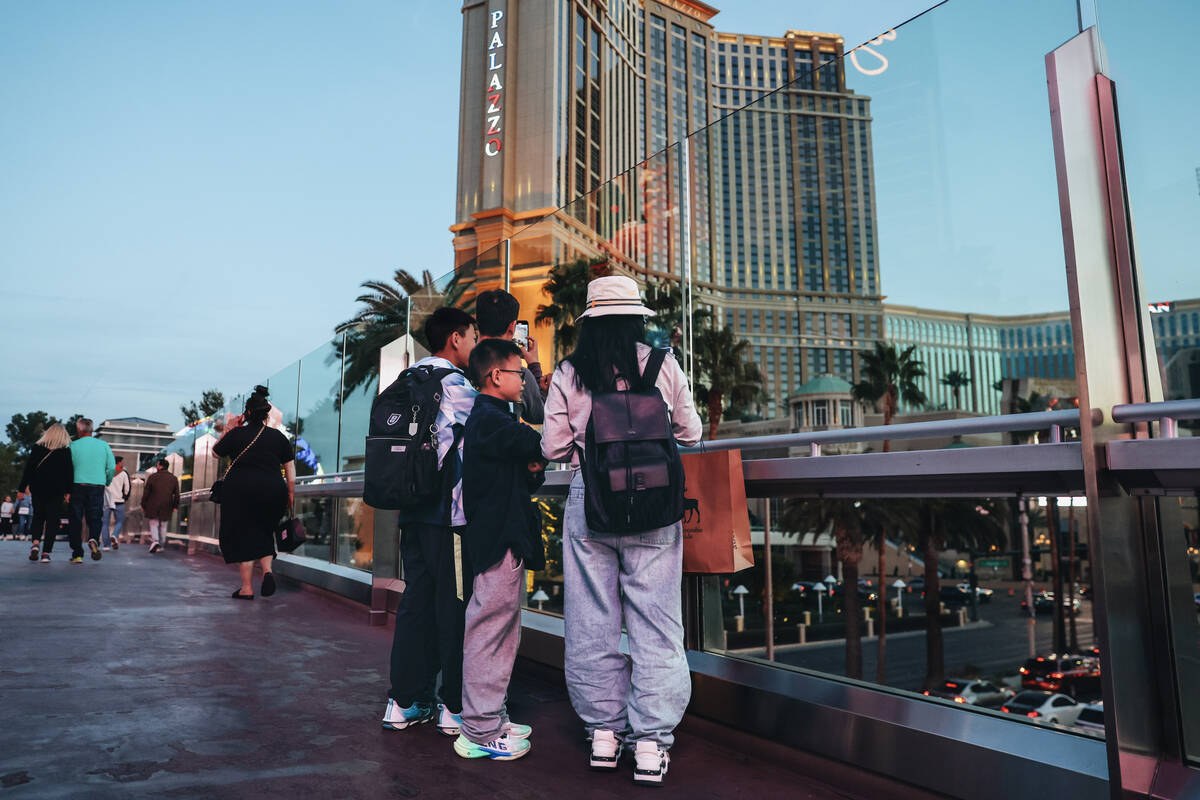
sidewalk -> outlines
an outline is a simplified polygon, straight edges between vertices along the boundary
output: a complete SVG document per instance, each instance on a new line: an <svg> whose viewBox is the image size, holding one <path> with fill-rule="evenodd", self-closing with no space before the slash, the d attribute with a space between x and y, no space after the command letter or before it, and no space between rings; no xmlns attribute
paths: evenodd
<svg viewBox="0 0 1200 800"><path fill-rule="evenodd" d="M391 628L368 628L361 610L313 590L283 584L275 597L235 602L236 571L210 556L186 556L174 548L153 557L141 546L127 545L97 561L69 566L66 544L56 547L52 564L28 563L26 542L0 542L0 638L4 642L0 676L4 725L0 738L0 795L6 800L37 798L285 798L289 800L416 797L512 800L568 794L574 800L624 797L634 792L629 761L614 775L588 772L582 730L567 701L561 675L521 663L511 693L511 713L535 728L531 755L513 763L466 761L453 754L450 741L429 724L404 732L383 731L378 724L385 703ZM790 798L830 800L854 796L799 772L731 747L718 725L690 719L681 727L666 787L654 797ZM797 753L797 764L813 766L813 758Z"/></svg>

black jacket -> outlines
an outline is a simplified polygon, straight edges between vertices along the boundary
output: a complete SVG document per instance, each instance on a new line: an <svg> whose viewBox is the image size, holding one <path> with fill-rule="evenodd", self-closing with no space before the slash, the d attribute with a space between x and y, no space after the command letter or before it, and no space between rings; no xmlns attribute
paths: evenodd
<svg viewBox="0 0 1200 800"><path fill-rule="evenodd" d="M21 490L29 489L35 501L44 500L54 495L62 495L71 491L74 478L74 470L69 448L63 448L51 451L40 445L34 444L27 462L19 486Z"/></svg>
<svg viewBox="0 0 1200 800"><path fill-rule="evenodd" d="M464 540L473 570L481 572L497 564L509 549L525 561L525 569L536 570L545 569L545 558L540 529L540 518L530 496L544 481L543 472L529 472L528 464L542 461L539 433L513 418L507 403L480 393L465 426L463 460L463 503L467 522Z"/></svg>

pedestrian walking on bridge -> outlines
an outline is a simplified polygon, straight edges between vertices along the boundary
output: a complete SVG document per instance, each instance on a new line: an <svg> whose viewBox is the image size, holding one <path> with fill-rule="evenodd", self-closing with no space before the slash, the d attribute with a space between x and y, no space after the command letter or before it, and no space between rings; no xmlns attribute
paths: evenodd
<svg viewBox="0 0 1200 800"><path fill-rule="evenodd" d="M167 523L175 509L179 507L179 480L169 471L169 462L164 458L159 458L155 471L147 477L141 501L144 516L147 522L152 541L149 549L149 553L156 553L162 550L167 530Z"/></svg>
<svg viewBox="0 0 1200 800"><path fill-rule="evenodd" d="M81 418L76 423L78 438L70 444L74 478L74 484L71 491L71 518L69 536L72 549L72 563L83 563L82 530L86 521L88 531L87 545L91 552L91 559L98 561L102 556L100 541L104 496L105 489L115 476L115 458L109 444L93 436L93 423L91 419Z"/></svg>
<svg viewBox="0 0 1200 800"><path fill-rule="evenodd" d="M36 442L26 463L19 487L32 497L32 520L31 527L32 543L29 559L48 564L66 502L69 498L74 474L70 448L71 440L64 426L58 422L48 428Z"/></svg>

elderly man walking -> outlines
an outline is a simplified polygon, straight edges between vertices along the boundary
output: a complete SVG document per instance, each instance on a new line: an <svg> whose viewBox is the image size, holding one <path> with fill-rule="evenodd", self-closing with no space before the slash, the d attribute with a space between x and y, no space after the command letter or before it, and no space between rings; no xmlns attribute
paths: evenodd
<svg viewBox="0 0 1200 800"><path fill-rule="evenodd" d="M148 476L144 488L141 502L144 515L149 527L152 542L149 549L149 553L156 553L162 550L167 530L167 523L173 512L179 505L179 481L169 470L169 462L165 459L159 458L155 471Z"/></svg>
<svg viewBox="0 0 1200 800"><path fill-rule="evenodd" d="M69 445L74 473L74 482L70 495L71 511L69 537L72 553L71 564L81 564L83 560L82 537L82 526L86 520L88 530L87 544L93 560L100 560L102 556L100 544L101 526L105 490L116 474L114 454L107 443L93 437L93 421L83 417L76 422L78 438Z"/></svg>

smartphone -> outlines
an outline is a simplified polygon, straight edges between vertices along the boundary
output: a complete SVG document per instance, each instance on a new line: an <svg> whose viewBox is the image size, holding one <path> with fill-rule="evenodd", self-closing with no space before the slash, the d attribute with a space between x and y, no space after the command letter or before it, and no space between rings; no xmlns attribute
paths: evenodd
<svg viewBox="0 0 1200 800"><path fill-rule="evenodd" d="M523 349L528 349L529 327L528 321L524 320L518 320L515 326L513 342Z"/></svg>

